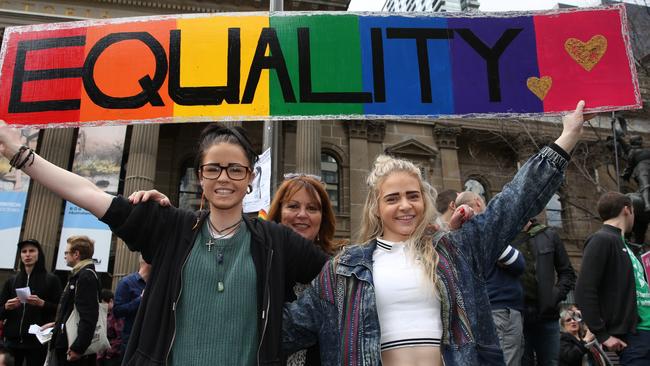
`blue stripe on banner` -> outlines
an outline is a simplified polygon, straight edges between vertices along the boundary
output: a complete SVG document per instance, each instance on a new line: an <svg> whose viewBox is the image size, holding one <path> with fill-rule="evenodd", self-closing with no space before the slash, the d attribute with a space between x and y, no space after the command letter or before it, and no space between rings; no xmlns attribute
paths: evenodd
<svg viewBox="0 0 650 366"><path fill-rule="evenodd" d="M18 191L14 192L8 192L0 192L0 230L2 230L16 227L20 228L21 227L24 214L25 203L26 203L27 192Z"/></svg>
<svg viewBox="0 0 650 366"><path fill-rule="evenodd" d="M66 202L65 213L63 223L63 227L68 228L95 229L111 230L110 228L86 210L70 202Z"/></svg>

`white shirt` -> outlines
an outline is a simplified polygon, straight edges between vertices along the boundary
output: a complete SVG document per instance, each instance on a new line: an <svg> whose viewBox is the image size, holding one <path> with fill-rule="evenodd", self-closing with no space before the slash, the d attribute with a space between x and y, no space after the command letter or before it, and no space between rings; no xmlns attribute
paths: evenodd
<svg viewBox="0 0 650 366"><path fill-rule="evenodd" d="M381 239L377 239L378 244L373 254L373 278L381 335L381 350L413 346L439 346L442 334L441 311L441 304L435 290L435 286L427 279L419 260L410 253L404 242L395 243Z"/></svg>

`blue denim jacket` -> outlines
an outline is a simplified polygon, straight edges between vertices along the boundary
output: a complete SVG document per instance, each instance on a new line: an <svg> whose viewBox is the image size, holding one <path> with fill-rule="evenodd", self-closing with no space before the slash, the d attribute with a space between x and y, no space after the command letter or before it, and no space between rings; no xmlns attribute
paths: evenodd
<svg viewBox="0 0 650 366"><path fill-rule="evenodd" d="M450 233L429 231L426 235L439 254L437 289L441 297L441 314L431 314L442 318L443 332L441 350L446 365L500 365L504 364L492 318L483 275L487 268L494 266L500 254L530 218L539 213L558 189L563 179L563 172L568 162L561 154L554 150L560 148L554 145L554 149L546 147L529 159L512 180L489 203L484 214L477 216L465 223L461 229ZM319 343L322 365L381 365L380 346L380 332L373 284L372 257L376 244L374 240L368 243L348 247L337 257L329 261L307 291L294 303L286 304L283 313L283 349L289 353Z"/></svg>

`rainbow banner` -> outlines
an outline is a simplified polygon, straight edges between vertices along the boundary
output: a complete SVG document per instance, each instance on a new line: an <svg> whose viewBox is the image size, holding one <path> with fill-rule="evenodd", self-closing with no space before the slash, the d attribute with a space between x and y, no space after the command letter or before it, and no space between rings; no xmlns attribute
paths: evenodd
<svg viewBox="0 0 650 366"><path fill-rule="evenodd" d="M387 13L253 13L165 16L12 27L6 29L0 56L0 118L11 124L46 126L61 124L83 125L249 119L382 118L486 117L555 114L573 109L580 98L586 100L588 112L641 108L641 98L629 42L625 8L621 5L612 7L548 11L535 13L447 13L391 15Z"/></svg>

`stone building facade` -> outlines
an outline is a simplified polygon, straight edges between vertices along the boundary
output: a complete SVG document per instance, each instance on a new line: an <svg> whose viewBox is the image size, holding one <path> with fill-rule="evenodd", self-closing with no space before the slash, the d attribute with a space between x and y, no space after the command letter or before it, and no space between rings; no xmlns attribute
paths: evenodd
<svg viewBox="0 0 650 366"><path fill-rule="evenodd" d="M288 172L302 172L322 175L328 182L328 188L337 208L337 237L354 239L359 225L366 192L365 178L376 155L386 153L414 160L426 178L435 188L463 190L467 186L482 188L487 200L497 194L512 177L518 168L538 147L553 141L562 130L558 118L511 120L462 119L448 120L355 120L287 121L275 123L279 130L278 176ZM598 116L586 130L585 138L576 151L565 183L544 216L559 230L575 265L579 268L582 244L587 236L601 224L595 215L595 201L604 190L617 189L614 159L607 136L611 136L610 116ZM197 201L183 200L181 196L197 194L180 190L180 182L190 174L197 138L204 124L143 125L128 126L125 150L124 193L155 188L169 195L175 204ZM241 1L236 8L200 1L174 1L96 0L98 1L39 2L0 1L0 26L70 20L79 18L217 11L246 11L267 9L268 3L255 0ZM63 202L37 184L32 184L21 238L36 238L44 244L49 264L53 264L61 226ZM61 167L69 167L75 136L74 129L42 130L39 141L39 154ZM644 141L650 143L650 58L641 54L637 65L645 109L619 114L629 122L631 131L644 137ZM137 268L137 256L129 252L123 244L116 241L111 274L114 282ZM285 3L285 9L316 10L344 10L347 6L347 0L298 0ZM245 128L258 151L262 151L263 121L229 122ZM621 191L636 190L633 184L623 182Z"/></svg>

